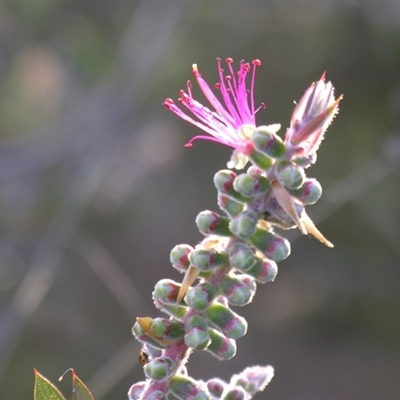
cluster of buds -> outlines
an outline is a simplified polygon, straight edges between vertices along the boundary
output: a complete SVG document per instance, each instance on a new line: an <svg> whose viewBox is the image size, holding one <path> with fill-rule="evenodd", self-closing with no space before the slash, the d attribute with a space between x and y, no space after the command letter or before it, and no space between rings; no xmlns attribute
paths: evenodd
<svg viewBox="0 0 400 400"><path fill-rule="evenodd" d="M250 304L255 293L257 283L266 283L274 280L278 272L277 263L290 255L290 243L274 230L297 228L304 234L311 234L329 247L334 247L317 229L306 213L305 207L316 202L322 194L321 186L315 179L306 177L305 169L315 162L317 150L328 126L337 112L341 96L335 100L332 83L325 83L325 74L307 90L296 106L284 139L276 135L281 125L256 126L255 115L262 105L255 110L253 98L255 70L261 63L257 60L253 61L253 70L249 64L242 62L236 77L232 67L232 59L227 59L230 75L224 76L220 59L218 63L220 81L217 86L225 104L219 101L194 64L193 73L201 89L215 111L209 109L193 99L189 83L187 93L180 91L180 103L191 111L195 118L185 114L170 98L165 101L165 106L180 117L205 131L211 136L196 136L185 146L190 147L195 139L207 139L227 145L235 149L227 168L214 174L214 184L218 193L218 205L222 213L203 211L196 218L197 227L204 238L197 246L179 245L173 248L170 255L171 266L185 275L181 283L166 278L156 284L153 297L156 307L167 314L168 318L138 318L133 330L136 339L143 343L141 358L147 380L133 385L129 392L129 399L167 399L170 394L179 399L233 399L250 399L257 392L263 390L273 376L273 368L269 366L256 366L248 368L227 382L215 378L206 382L195 380L188 375L185 363L193 350L205 350L220 360L230 360L236 353L236 340L247 333L247 321L231 308ZM246 77L252 71L250 92L246 87ZM242 169L249 163L251 164L245 172L237 174L231 168Z"/></svg>

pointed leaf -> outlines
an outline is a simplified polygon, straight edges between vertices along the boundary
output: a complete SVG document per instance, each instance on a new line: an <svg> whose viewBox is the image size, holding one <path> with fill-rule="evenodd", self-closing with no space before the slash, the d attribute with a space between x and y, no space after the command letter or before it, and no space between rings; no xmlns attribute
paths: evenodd
<svg viewBox="0 0 400 400"><path fill-rule="evenodd" d="M34 368L35 377L34 396L34 400L66 400L59 390L48 380L43 376Z"/></svg>
<svg viewBox="0 0 400 400"><path fill-rule="evenodd" d="M75 400L94 400L94 399L90 391L87 387L80 379L75 373L73 369L72 371L73 383L73 392L72 399Z"/></svg>

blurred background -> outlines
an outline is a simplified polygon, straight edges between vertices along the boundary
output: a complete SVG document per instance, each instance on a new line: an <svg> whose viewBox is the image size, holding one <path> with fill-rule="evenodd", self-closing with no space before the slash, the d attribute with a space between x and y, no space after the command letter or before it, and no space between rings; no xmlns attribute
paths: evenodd
<svg viewBox="0 0 400 400"><path fill-rule="evenodd" d="M210 83L217 82L216 57L263 61L257 73L256 103L266 102L266 109L257 113L258 124L281 123L284 134L294 105L312 81L317 80L325 70L338 94L345 93L339 112L318 153L318 163L306 172L320 181L325 190L320 202L307 210L326 237L336 245L331 250L315 240L289 232L293 255L280 264L276 282L259 287L253 303L237 311L249 320L248 334L238 341L238 354L232 361L220 363L207 353L194 353L188 364L189 374L203 380L215 375L224 379L252 364L273 364L276 376L259 398L279 400L400 399L400 6L399 2L151 1L2 1L0 5L0 396L4 400L32 399L34 367L54 382L68 368L73 367L99 400L124 399L131 384L144 378L138 362L139 346L130 331L136 316L161 316L152 304L151 293L159 278L182 279L169 263L169 250L178 243L196 244L201 238L193 220L204 209L218 210L212 179L215 171L225 168L231 150L208 142L197 142L190 151L182 146L199 131L163 108L165 97L177 98L179 90L185 88L194 62ZM70 397L70 378L57 385ZM204 100L194 83L195 97Z"/></svg>

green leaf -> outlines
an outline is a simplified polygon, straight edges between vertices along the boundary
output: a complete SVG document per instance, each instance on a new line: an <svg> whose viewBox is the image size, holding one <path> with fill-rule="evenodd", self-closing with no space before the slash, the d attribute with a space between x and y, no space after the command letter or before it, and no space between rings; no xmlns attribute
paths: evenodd
<svg viewBox="0 0 400 400"><path fill-rule="evenodd" d="M73 394L72 399L75 400L94 400L94 399L91 393L85 384L81 381L77 375L76 375L74 370L72 370L73 384Z"/></svg>
<svg viewBox="0 0 400 400"><path fill-rule="evenodd" d="M58 389L35 369L34 368L35 375L34 398L34 400L66 400L65 398Z"/></svg>
<svg viewBox="0 0 400 400"><path fill-rule="evenodd" d="M34 400L66 400L65 398L53 384L44 377L35 369L35 381L34 396ZM87 387L74 372L73 368L65 372L71 371L72 375L72 400L94 400L93 396ZM58 380L62 380L62 379L65 374Z"/></svg>

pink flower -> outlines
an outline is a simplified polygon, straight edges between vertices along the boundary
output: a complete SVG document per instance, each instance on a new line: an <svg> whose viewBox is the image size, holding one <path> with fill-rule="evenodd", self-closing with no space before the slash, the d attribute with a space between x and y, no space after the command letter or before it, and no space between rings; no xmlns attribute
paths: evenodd
<svg viewBox="0 0 400 400"><path fill-rule="evenodd" d="M286 133L285 142L289 152L295 157L309 157L315 155L324 137L324 133L338 111L338 105L344 95L339 96L335 101L334 94L334 88L331 82L325 82L325 72L318 82L314 82L306 91L295 108L292 115L290 126Z"/></svg>
<svg viewBox="0 0 400 400"><path fill-rule="evenodd" d="M191 147L194 140L201 139L213 141L226 145L235 149L228 167L233 168L244 168L248 160L247 155L252 148L251 137L255 127L255 114L259 109L264 107L263 103L258 109L254 109L254 87L256 67L262 64L258 59L252 62L253 67L251 81L250 92L246 87L246 78L251 69L250 64L241 61L239 70L236 77L232 67L233 60L229 57L226 61L231 75L225 75L221 65L221 60L217 59L220 82L216 86L222 95L223 104L216 97L210 87L200 74L195 63L193 67L193 73L204 95L214 109L214 112L192 98L191 85L188 81L188 93L180 91L179 102L189 110L195 117L189 116L176 105L172 99L166 99L163 105L181 118L200 128L211 136L200 135L193 137L184 147Z"/></svg>

